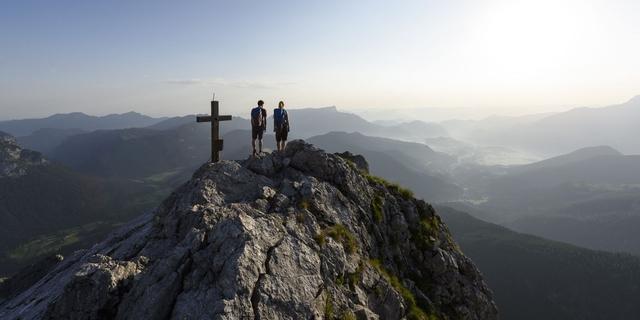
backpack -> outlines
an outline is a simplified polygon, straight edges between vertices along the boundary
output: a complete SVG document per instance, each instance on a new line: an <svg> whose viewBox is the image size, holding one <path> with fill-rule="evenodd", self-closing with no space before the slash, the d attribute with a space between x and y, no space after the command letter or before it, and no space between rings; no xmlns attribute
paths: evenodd
<svg viewBox="0 0 640 320"><path fill-rule="evenodd" d="M276 126L282 126L286 124L285 120L288 120L287 113L287 111L283 109L279 109L279 108L274 110L274 122Z"/></svg>
<svg viewBox="0 0 640 320"><path fill-rule="evenodd" d="M260 107L255 107L257 108L252 109L251 114L251 122L253 127L263 127L263 123L262 110Z"/></svg>

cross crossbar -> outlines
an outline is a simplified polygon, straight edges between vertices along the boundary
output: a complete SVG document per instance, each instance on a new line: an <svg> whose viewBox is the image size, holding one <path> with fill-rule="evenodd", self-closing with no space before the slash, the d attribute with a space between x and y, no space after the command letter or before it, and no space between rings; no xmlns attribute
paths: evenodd
<svg viewBox="0 0 640 320"><path fill-rule="evenodd" d="M218 162L220 159L219 154L223 149L223 141L220 137L219 130L219 125L220 121L228 121L232 120L232 115L219 115L219 106L218 101L213 100L211 103L211 115L203 116L196 116L196 122L211 122L211 162Z"/></svg>

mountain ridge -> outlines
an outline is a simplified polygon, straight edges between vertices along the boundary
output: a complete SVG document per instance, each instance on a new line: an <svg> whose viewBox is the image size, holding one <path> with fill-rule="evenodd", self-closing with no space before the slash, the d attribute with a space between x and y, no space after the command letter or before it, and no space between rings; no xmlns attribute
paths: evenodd
<svg viewBox="0 0 640 320"><path fill-rule="evenodd" d="M66 259L33 286L12 299L0 303L0 317L46 318L79 317L90 319L103 317L118 318L307 318L424 319L443 318L470 319L497 319L497 311L490 291L472 262L461 253L431 206L412 197L410 192L368 175L343 158L327 153L301 141L291 141L283 154L273 154L241 162L227 161L202 166L187 183L178 189L152 214L145 215L93 248Z"/></svg>
<svg viewBox="0 0 640 320"><path fill-rule="evenodd" d="M143 127L150 126L167 118L154 118L132 111L121 114L111 114L103 116L94 116L79 112L56 114L43 118L37 118L10 120L0 121L0 130L16 136L27 136L40 129L79 129L87 131L91 130L108 129L121 129L133 127Z"/></svg>

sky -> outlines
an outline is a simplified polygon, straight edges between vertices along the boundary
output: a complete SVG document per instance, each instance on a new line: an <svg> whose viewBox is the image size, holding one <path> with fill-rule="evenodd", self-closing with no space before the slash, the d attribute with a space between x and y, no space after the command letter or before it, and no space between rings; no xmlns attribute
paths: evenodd
<svg viewBox="0 0 640 320"><path fill-rule="evenodd" d="M155 116L170 116L207 112L213 91L224 113L243 114L261 98L272 108L283 99L289 108L335 106L342 110L393 117L396 111L417 110L426 118L435 111L461 118L495 114L514 115L559 111L582 106L605 106L624 102L640 92L640 0L454 0L352 1L348 0L298 1L155 1L8 0L0 2L0 119L28 118L77 111L98 115L136 111Z"/></svg>

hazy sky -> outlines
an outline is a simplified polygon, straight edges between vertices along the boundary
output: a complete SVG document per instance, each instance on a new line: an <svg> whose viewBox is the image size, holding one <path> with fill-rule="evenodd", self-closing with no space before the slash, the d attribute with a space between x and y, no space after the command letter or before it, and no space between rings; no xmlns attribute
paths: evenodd
<svg viewBox="0 0 640 320"><path fill-rule="evenodd" d="M335 105L344 110L427 107L483 113L521 114L565 109L569 107L606 105L623 102L640 92L640 0L579 0L358 1L125 1L7 0L0 3L0 119L42 116L57 112L81 111L93 114L119 113L134 110L153 115L177 115L206 111L214 88L225 112L240 114L262 97L271 107L282 98L290 106L320 106Z"/></svg>

